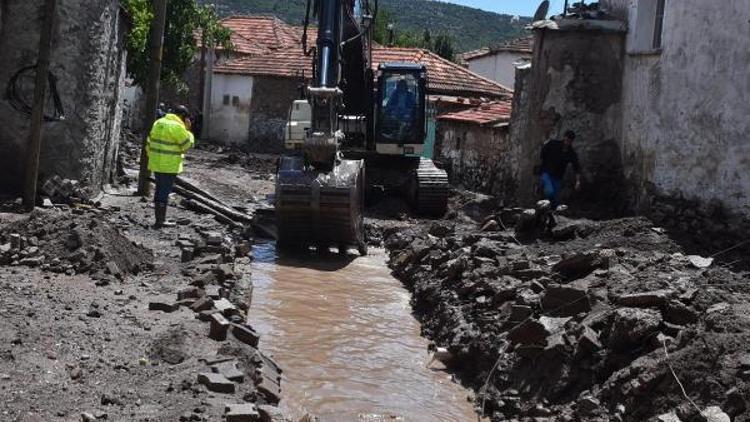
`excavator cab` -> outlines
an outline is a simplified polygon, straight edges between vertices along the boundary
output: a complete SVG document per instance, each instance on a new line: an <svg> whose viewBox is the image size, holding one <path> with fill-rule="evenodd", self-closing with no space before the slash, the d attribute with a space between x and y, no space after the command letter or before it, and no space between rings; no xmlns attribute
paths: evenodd
<svg viewBox="0 0 750 422"><path fill-rule="evenodd" d="M425 135L425 121L426 107L425 103L426 89L426 67L420 64L402 63L392 63L390 64L380 64L378 72L378 98L376 104L376 117L375 148L377 153L385 155L418 156L423 154Z"/></svg>

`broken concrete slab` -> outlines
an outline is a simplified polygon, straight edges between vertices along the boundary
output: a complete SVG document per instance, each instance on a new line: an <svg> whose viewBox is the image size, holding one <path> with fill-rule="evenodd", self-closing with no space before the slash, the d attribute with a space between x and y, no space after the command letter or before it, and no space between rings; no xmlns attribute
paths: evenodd
<svg viewBox="0 0 750 422"><path fill-rule="evenodd" d="M220 374L212 373L200 373L197 378L197 382L206 386L210 391L219 393L230 394L235 392L236 388L236 384Z"/></svg>
<svg viewBox="0 0 750 422"><path fill-rule="evenodd" d="M226 405L225 413L226 422L253 422L260 421L260 414L255 404L245 403L242 404L230 404Z"/></svg>

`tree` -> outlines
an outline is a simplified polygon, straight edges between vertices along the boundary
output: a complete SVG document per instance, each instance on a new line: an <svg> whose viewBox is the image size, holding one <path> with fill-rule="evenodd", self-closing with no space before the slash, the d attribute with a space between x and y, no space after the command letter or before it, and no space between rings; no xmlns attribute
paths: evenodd
<svg viewBox="0 0 750 422"><path fill-rule="evenodd" d="M434 44L431 50L435 53L444 58L452 61L454 60L455 50L452 38L446 34L442 34L435 37Z"/></svg>
<svg viewBox="0 0 750 422"><path fill-rule="evenodd" d="M182 76L192 63L198 50L195 34L199 30L208 47L218 45L231 50L230 31L222 26L213 8L209 6L199 6L195 0L169 0L167 10L167 22L164 37L163 62L161 79L166 85L179 89L186 89ZM148 61L147 42L153 16L151 0L125 0L125 6L130 15L133 24L126 41L128 53L127 71L139 86L144 84L148 70Z"/></svg>

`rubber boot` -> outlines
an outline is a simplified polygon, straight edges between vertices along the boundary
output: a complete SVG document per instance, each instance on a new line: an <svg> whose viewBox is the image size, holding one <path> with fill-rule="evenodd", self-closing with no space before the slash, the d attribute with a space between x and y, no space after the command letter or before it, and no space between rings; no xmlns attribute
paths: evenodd
<svg viewBox="0 0 750 422"><path fill-rule="evenodd" d="M163 204L164 209L162 215L162 227L172 227L176 226L176 223L167 219L166 217L168 208L168 204Z"/></svg>
<svg viewBox="0 0 750 422"><path fill-rule="evenodd" d="M159 229L163 227L165 222L166 216L166 208L167 208L166 204L156 203L154 204L155 216L155 223L153 227L155 229Z"/></svg>

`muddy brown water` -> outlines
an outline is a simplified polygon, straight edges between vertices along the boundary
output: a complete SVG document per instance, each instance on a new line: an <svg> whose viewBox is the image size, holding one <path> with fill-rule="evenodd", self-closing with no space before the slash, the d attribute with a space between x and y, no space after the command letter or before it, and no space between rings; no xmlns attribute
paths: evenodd
<svg viewBox="0 0 750 422"><path fill-rule="evenodd" d="M385 251L373 249L368 257L328 255L278 256L273 244L256 245L253 272L254 291L249 320L262 335L262 348L276 358L285 371L283 383L283 407L296 419L308 412L320 417L322 421L477 421L477 416L467 398L469 391L452 381L450 375L434 364L428 368L430 357L427 352L428 341L420 336L419 323L411 316L410 295L387 269Z"/></svg>

